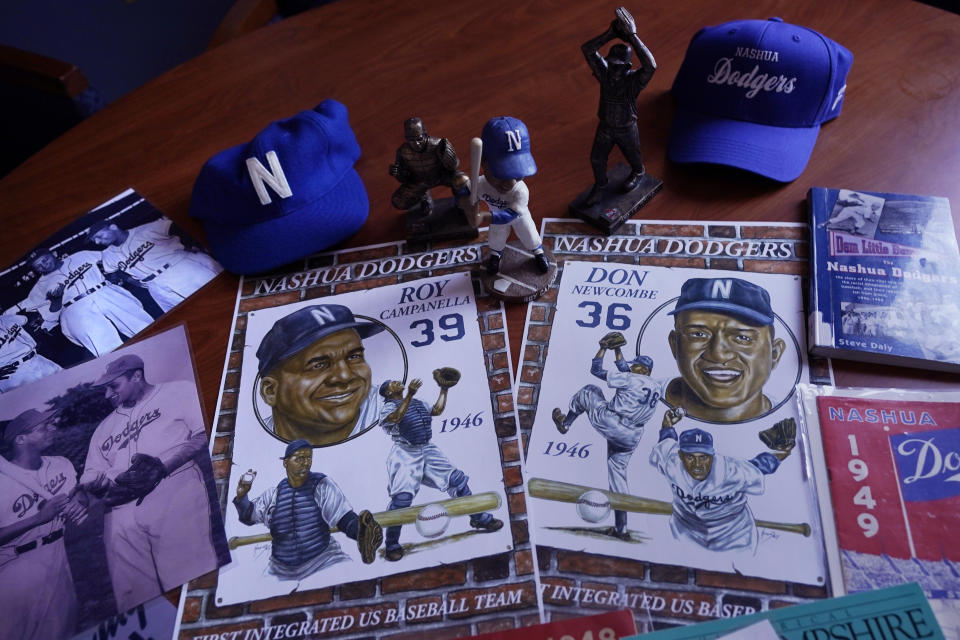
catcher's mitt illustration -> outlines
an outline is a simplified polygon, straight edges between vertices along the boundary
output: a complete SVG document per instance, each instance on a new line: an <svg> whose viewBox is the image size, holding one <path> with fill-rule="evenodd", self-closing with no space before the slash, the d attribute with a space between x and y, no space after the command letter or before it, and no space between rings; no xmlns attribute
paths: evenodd
<svg viewBox="0 0 960 640"><path fill-rule="evenodd" d="M796 423L794 418L787 418L776 423L767 429L757 433L760 440L770 449L781 451L785 451L793 448L796 444Z"/></svg>
<svg viewBox="0 0 960 640"><path fill-rule="evenodd" d="M461 377L461 373L457 369L450 367L444 367L433 370L433 375L435 382L442 388L448 388L457 384Z"/></svg>
<svg viewBox="0 0 960 640"><path fill-rule="evenodd" d="M374 518L370 511L364 510L359 513L358 523L357 542L359 550L361 554L362 561L366 564L372 563L375 559L377 550L383 542L383 531L381 526Z"/></svg>
<svg viewBox="0 0 960 640"><path fill-rule="evenodd" d="M626 340L622 333L618 332L611 332L603 336L599 341L599 345L606 349L613 349L624 346L626 344Z"/></svg>
<svg viewBox="0 0 960 640"><path fill-rule="evenodd" d="M163 464L158 458L143 454L136 454L132 457L130 467L117 476L105 495L104 500L108 507L126 503L136 499L140 503L160 482L168 474Z"/></svg>

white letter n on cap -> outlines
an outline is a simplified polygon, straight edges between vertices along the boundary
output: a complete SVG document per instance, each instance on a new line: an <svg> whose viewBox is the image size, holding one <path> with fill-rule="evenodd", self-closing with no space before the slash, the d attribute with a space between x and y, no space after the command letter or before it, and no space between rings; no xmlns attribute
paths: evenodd
<svg viewBox="0 0 960 640"><path fill-rule="evenodd" d="M732 285L732 280L725 279L714 280L710 297L715 299L720 298L725 299L729 299L730 297Z"/></svg>
<svg viewBox="0 0 960 640"><path fill-rule="evenodd" d="M269 172L257 158L251 157L246 160L247 168L253 185L262 205L270 204L272 200L265 186L269 185L280 198L287 198L293 195L275 151L271 150L265 154L270 167Z"/></svg>
<svg viewBox="0 0 960 640"><path fill-rule="evenodd" d="M507 138L508 151L512 152L522 150L522 137L518 128L513 130L508 130L504 131Z"/></svg>
<svg viewBox="0 0 960 640"><path fill-rule="evenodd" d="M319 325L322 326L329 322L333 322L337 319L332 311L326 307L311 309L311 314Z"/></svg>

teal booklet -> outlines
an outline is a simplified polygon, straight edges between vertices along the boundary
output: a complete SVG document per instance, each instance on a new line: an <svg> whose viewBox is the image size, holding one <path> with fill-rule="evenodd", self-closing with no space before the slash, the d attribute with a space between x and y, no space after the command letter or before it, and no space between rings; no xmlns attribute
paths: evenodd
<svg viewBox="0 0 960 640"><path fill-rule="evenodd" d="M784 640L942 640L944 635L920 587L915 582L889 588L767 611L751 615L717 620L699 624L679 627L643 635L643 640L712 640L765 619L769 620L779 636Z"/></svg>

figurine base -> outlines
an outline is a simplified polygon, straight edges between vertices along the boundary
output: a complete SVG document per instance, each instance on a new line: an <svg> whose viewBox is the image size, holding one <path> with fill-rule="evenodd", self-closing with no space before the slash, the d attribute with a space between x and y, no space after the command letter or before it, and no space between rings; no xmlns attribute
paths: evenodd
<svg viewBox="0 0 960 640"><path fill-rule="evenodd" d="M626 193L622 192L622 185L630 174L630 168L624 164L617 164L608 174L608 184L598 202L591 206L584 205L590 190L589 188L580 194L569 206L570 214L587 222L609 235L614 233L655 195L663 186L663 182L648 173L644 174L636 188Z"/></svg>
<svg viewBox="0 0 960 640"><path fill-rule="evenodd" d="M495 276L487 273L485 264L490 253L484 251L483 262L480 267L483 286L492 296L507 302L523 303L534 300L547 291L556 276L557 266L553 254L544 246L544 252L551 266L547 273L540 273L534 261L533 252L526 250L517 241L509 241L503 251L499 271Z"/></svg>
<svg viewBox="0 0 960 640"><path fill-rule="evenodd" d="M407 240L412 243L423 243L431 241L439 241L477 238L479 233L477 228L470 225L463 210L455 206L453 198L445 198L434 201L433 213L426 215L418 210L407 211Z"/></svg>

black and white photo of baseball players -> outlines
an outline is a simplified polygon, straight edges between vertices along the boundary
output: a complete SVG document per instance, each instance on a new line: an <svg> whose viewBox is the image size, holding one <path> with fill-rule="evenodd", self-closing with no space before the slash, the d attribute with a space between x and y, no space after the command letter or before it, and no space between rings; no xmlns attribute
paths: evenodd
<svg viewBox="0 0 960 640"><path fill-rule="evenodd" d="M0 273L0 393L39 379L56 371L113 351L219 274L222 268L193 240L134 191L129 190L85 214L50 237Z"/></svg>
<svg viewBox="0 0 960 640"><path fill-rule="evenodd" d="M220 570L216 594L218 604L226 605L431 567L499 553L512 548L502 468L471 275L463 271L247 312L235 435L225 525L234 562ZM296 522L284 518L278 504L291 504L298 514Z"/></svg>
<svg viewBox="0 0 960 640"><path fill-rule="evenodd" d="M60 640L133 608L230 561L219 506L216 499L206 433L185 330L180 326L144 341L6 393L0 411L0 580L0 637Z"/></svg>
<svg viewBox="0 0 960 640"><path fill-rule="evenodd" d="M873 237L880 220L884 205L884 199L875 195L845 189L841 189L830 217L820 225L834 231L843 231L862 236Z"/></svg>
<svg viewBox="0 0 960 640"><path fill-rule="evenodd" d="M796 408L791 400L797 382L808 378L802 341L804 321L800 281L793 276L567 261L564 266L526 461L530 514L537 545L819 585L825 576L815 494L796 454Z"/></svg>

